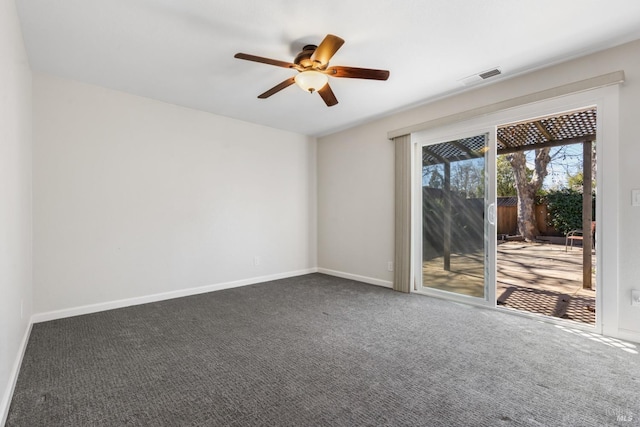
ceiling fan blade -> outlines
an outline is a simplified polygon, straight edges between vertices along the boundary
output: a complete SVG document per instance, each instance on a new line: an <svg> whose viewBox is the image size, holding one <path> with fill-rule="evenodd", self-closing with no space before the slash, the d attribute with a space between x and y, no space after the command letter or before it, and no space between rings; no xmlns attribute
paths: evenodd
<svg viewBox="0 0 640 427"><path fill-rule="evenodd" d="M278 66L280 67L298 69L298 65L291 63L272 59L253 55L242 53L238 53L234 55L235 58L272 65Z"/></svg>
<svg viewBox="0 0 640 427"><path fill-rule="evenodd" d="M337 51L344 43L345 41L341 38L332 34L328 34L316 49L310 58L312 61L320 63L322 67L326 67L330 60Z"/></svg>
<svg viewBox="0 0 640 427"><path fill-rule="evenodd" d="M389 71L385 70L370 69L362 68L339 66L333 66L335 67L330 67L324 72L332 77L349 78L368 79L379 80L387 80L389 76Z"/></svg>
<svg viewBox="0 0 640 427"><path fill-rule="evenodd" d="M319 94L322 98L328 107L335 105L339 102L338 101L328 83L327 82L318 92Z"/></svg>
<svg viewBox="0 0 640 427"><path fill-rule="evenodd" d="M291 77L270 89L258 96L258 98L263 99L265 99L278 92L282 90L295 83L295 77Z"/></svg>

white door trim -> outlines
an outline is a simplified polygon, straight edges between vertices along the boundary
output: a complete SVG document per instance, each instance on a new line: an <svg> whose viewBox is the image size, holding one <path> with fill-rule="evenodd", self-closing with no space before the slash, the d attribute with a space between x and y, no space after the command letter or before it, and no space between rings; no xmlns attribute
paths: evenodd
<svg viewBox="0 0 640 427"><path fill-rule="evenodd" d="M617 209L619 197L619 136L618 123L619 109L618 105L619 91L617 84L507 109L457 123L450 124L412 134L412 141L415 145L415 155L424 143L440 139L445 141L452 137L479 129L490 128L495 129L502 124L552 115L594 105L597 109L597 187L596 216L598 224L596 231L596 253L598 257L598 265L596 271L596 327L569 321L572 326L612 336L618 336L618 320L619 282L618 272L619 222ZM418 192L414 191L415 232L422 229L416 225L421 217L418 213ZM417 260L420 253L417 241L413 246L413 259ZM461 302L472 303L473 298L450 298ZM557 323L558 319L544 317L552 323ZM418 180L418 170L414 170L414 180ZM541 316L531 314L532 317L541 318ZM419 270L415 269L414 274L418 274ZM414 268L419 266L416 260Z"/></svg>

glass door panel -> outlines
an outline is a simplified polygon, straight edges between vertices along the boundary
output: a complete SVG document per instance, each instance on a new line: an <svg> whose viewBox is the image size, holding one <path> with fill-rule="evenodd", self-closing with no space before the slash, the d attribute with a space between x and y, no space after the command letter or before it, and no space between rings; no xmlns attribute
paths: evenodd
<svg viewBox="0 0 640 427"><path fill-rule="evenodd" d="M476 135L422 147L422 288L488 300L487 285L490 276L488 263L490 227L485 221L485 211L492 213L488 206L488 178L486 160L489 143L488 133Z"/></svg>

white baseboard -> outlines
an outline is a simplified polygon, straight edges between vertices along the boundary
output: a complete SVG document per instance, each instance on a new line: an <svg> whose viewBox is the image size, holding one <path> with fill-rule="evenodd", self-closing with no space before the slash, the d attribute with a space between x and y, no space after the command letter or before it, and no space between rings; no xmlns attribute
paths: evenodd
<svg viewBox="0 0 640 427"><path fill-rule="evenodd" d="M635 343L640 344L640 333L634 331L623 329L618 329L617 333L613 336L616 338ZM640 349L637 350L640 352Z"/></svg>
<svg viewBox="0 0 640 427"><path fill-rule="evenodd" d="M30 321L26 329L22 340L20 344L16 358L9 374L9 381L5 391L0 402L0 426L4 426L6 424L11 402L17 381L20 369L29 339L32 327L32 323Z"/></svg>
<svg viewBox="0 0 640 427"><path fill-rule="evenodd" d="M380 286L388 288L393 288L393 283L389 281L363 276L322 268L318 268L316 272L343 278L363 282L369 284Z"/></svg>
<svg viewBox="0 0 640 427"><path fill-rule="evenodd" d="M64 309L34 314L31 319L32 323L36 323L109 310L177 298L222 290L276 280L308 274L318 272L317 268L306 269L234 281L178 290L143 296L111 301Z"/></svg>

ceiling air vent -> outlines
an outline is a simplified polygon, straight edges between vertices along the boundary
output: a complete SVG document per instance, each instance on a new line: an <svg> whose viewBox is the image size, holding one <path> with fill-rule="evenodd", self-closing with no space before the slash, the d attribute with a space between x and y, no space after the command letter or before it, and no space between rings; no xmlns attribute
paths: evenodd
<svg viewBox="0 0 640 427"><path fill-rule="evenodd" d="M501 71L499 67L495 67L495 68L481 72L477 74L472 75L459 80L463 85L468 86L482 82L482 81L501 74Z"/></svg>
<svg viewBox="0 0 640 427"><path fill-rule="evenodd" d="M494 69L480 73L479 76L481 78L484 80L497 75L501 74L501 72L498 68L494 68Z"/></svg>

